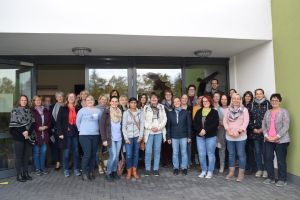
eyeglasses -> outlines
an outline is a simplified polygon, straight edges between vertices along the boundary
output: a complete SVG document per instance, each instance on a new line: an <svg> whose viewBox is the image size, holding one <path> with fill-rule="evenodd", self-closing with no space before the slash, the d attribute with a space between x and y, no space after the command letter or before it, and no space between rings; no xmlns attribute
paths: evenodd
<svg viewBox="0 0 300 200"><path fill-rule="evenodd" d="M279 100L278 99L275 99L271 100L271 102L279 102Z"/></svg>

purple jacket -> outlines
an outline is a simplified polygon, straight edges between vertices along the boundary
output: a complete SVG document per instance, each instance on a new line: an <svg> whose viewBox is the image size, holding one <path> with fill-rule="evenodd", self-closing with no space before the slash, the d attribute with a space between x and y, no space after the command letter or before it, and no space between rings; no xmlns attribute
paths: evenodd
<svg viewBox="0 0 300 200"><path fill-rule="evenodd" d="M32 109L32 113L35 119L35 125L34 129L36 133L37 137L36 142L37 145L42 145L43 143L47 143L46 144L49 142L49 133L51 122L51 115L49 111L48 111L45 107L43 111L44 117L44 124L42 124L42 118L38 111L36 109ZM39 127L44 125L48 127L49 128L43 131L44 135L44 139L42 136L42 131L39 131Z"/></svg>

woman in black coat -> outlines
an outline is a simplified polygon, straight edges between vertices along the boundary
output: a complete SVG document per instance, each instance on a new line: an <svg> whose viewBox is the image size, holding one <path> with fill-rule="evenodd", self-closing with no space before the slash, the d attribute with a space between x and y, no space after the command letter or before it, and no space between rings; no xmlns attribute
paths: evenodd
<svg viewBox="0 0 300 200"><path fill-rule="evenodd" d="M201 104L201 109L197 111L197 112L194 118L193 125L194 131L197 137L196 138L199 157L200 162L202 170L202 173L198 176L203 179L204 177L208 179L212 178L215 165L215 152L217 137L217 131L219 124L219 118L217 110L213 109L213 104L212 100L210 96L203 96ZM207 167L206 155L208 155L208 165Z"/></svg>
<svg viewBox="0 0 300 200"><path fill-rule="evenodd" d="M78 140L78 131L76 125L76 116L77 112L75 103L76 95L73 93L69 93L67 96L67 101L65 106L60 107L57 117L56 126L57 124L57 133L59 137L60 145L62 147L63 151L63 160L64 174L65 178L70 176L69 167L69 158L70 152L72 149L73 157L74 173L77 177L78 176L82 175L79 169L79 163Z"/></svg>

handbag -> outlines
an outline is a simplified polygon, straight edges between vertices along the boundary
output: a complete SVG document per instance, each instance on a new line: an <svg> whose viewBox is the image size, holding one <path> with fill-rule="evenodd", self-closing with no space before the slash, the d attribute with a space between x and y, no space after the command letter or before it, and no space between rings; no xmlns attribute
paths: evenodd
<svg viewBox="0 0 300 200"><path fill-rule="evenodd" d="M33 132L29 135L28 141L30 144L34 146L36 142L37 136L35 131L31 131Z"/></svg>

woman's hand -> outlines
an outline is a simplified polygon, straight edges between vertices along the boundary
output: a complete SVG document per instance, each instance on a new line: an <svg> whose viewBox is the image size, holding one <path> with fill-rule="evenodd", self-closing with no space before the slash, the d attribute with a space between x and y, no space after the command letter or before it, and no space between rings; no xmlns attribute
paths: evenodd
<svg viewBox="0 0 300 200"><path fill-rule="evenodd" d="M107 141L103 141L103 146L108 146L108 142Z"/></svg>
<svg viewBox="0 0 300 200"><path fill-rule="evenodd" d="M29 139L28 132L29 131L25 131L22 133L25 139Z"/></svg>
<svg viewBox="0 0 300 200"><path fill-rule="evenodd" d="M140 143L142 142L143 138L144 137L139 137L137 142Z"/></svg>
<svg viewBox="0 0 300 200"><path fill-rule="evenodd" d="M60 135L59 138L62 139L64 138L64 135Z"/></svg>
<svg viewBox="0 0 300 200"><path fill-rule="evenodd" d="M167 140L168 144L171 144L172 143L171 139L169 139Z"/></svg>
<svg viewBox="0 0 300 200"><path fill-rule="evenodd" d="M126 139L125 142L127 144L131 144L130 140L128 139Z"/></svg>

